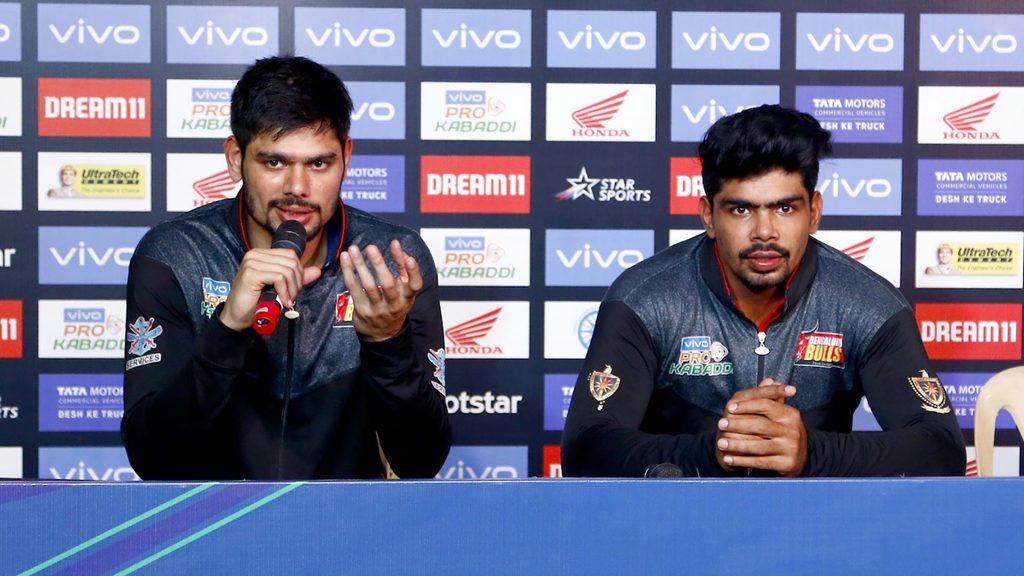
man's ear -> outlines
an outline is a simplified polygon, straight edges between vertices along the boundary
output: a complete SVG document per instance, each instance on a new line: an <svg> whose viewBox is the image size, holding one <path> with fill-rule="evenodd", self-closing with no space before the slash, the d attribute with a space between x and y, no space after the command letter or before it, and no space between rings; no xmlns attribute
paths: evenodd
<svg viewBox="0 0 1024 576"><path fill-rule="evenodd" d="M712 203L708 196L704 195L699 198L699 215L709 238L714 239L715 235L714 225L712 217Z"/></svg>
<svg viewBox="0 0 1024 576"><path fill-rule="evenodd" d="M242 150L236 138L232 135L225 140L223 147L228 170L231 178L235 182L239 182L242 178Z"/></svg>
<svg viewBox="0 0 1024 576"><path fill-rule="evenodd" d="M812 234L817 232L822 214L823 206L823 198L820 192L815 190L811 193L810 210L811 219L809 228L809 232Z"/></svg>

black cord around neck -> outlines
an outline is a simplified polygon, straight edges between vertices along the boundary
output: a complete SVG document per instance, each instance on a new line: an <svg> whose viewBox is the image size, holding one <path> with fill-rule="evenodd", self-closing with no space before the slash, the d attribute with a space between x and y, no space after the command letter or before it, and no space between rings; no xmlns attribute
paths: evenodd
<svg viewBox="0 0 1024 576"><path fill-rule="evenodd" d="M293 383L293 374L295 343L295 323L294 319L288 318L287 325L287 344L286 363L285 390L281 414L280 432L277 463L277 480L283 480L283 455L285 442L287 418Z"/></svg>

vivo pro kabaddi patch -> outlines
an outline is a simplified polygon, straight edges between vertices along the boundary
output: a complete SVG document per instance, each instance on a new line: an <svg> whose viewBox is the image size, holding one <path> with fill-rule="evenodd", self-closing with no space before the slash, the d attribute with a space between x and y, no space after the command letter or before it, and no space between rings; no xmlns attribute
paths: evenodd
<svg viewBox="0 0 1024 576"><path fill-rule="evenodd" d="M670 364L669 371L670 375L687 376L712 376L733 374L733 363L724 361L729 351L724 345L708 336L691 336L681 338L678 362Z"/></svg>
<svg viewBox="0 0 1024 576"><path fill-rule="evenodd" d="M844 335L839 333L813 331L801 332L795 354L794 364L800 366L806 366L832 368L843 368L845 364L845 354L843 344Z"/></svg>
<svg viewBox="0 0 1024 576"><path fill-rule="evenodd" d="M202 278L203 294L203 299L200 305L202 314L210 319L217 306L226 301L231 289L230 282L214 280L208 277Z"/></svg>

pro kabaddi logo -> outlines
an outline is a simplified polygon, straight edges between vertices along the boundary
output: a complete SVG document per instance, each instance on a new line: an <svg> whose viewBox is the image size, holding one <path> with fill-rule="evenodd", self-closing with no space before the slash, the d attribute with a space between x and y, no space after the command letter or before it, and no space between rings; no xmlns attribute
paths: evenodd
<svg viewBox="0 0 1024 576"><path fill-rule="evenodd" d="M723 361L730 351L724 345L708 336L681 337L678 362L670 364L669 371L670 375L689 376L712 376L733 374L733 363Z"/></svg>
<svg viewBox="0 0 1024 576"><path fill-rule="evenodd" d="M831 368L843 368L845 364L845 354L843 344L844 334L837 333L820 332L816 330L801 332L795 354L795 365Z"/></svg>
<svg viewBox="0 0 1024 576"><path fill-rule="evenodd" d="M985 121L992 111L1000 94L998 92L988 97L946 114L943 118L944 123L953 131L944 133L943 137L947 140L1001 140L999 133L978 130L978 125Z"/></svg>

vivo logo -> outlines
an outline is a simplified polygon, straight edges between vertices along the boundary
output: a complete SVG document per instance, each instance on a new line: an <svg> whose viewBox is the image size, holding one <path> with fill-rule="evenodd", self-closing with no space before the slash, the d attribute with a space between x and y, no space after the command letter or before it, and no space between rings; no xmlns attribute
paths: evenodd
<svg viewBox="0 0 1024 576"><path fill-rule="evenodd" d="M104 322L105 316L105 310L101 308L70 308L64 310L64 322L100 323Z"/></svg>
<svg viewBox="0 0 1024 576"><path fill-rule="evenodd" d="M478 471L471 466L466 464L460 459L456 464L443 471L437 477L449 480L456 480L495 479L507 479L518 478L518 473L515 467L505 465L491 466L487 466Z"/></svg>
<svg viewBox="0 0 1024 576"><path fill-rule="evenodd" d="M480 251L485 249L485 241L484 237L472 237L458 236L456 237L445 237L445 250Z"/></svg>
<svg viewBox="0 0 1024 576"><path fill-rule="evenodd" d="M49 251L60 266L67 266L73 262L80 266L94 265L102 267L112 260L118 266L127 267L134 251L134 247L108 248L104 250L98 251L91 247L87 247L84 241L79 241L77 246L70 248L67 252L62 254L57 248L50 247Z"/></svg>
<svg viewBox="0 0 1024 576"><path fill-rule="evenodd" d="M268 45L270 36L267 30L261 27L244 27L224 28L216 25L211 21L207 21L207 23L191 32L182 26L176 27L183 40L190 46L195 46L201 43L207 46L213 46L219 43L228 46L233 46L238 41L247 46L257 47Z"/></svg>
<svg viewBox="0 0 1024 576"><path fill-rule="evenodd" d="M104 44L109 40L121 45L135 45L141 40L141 32L138 27L129 25L107 26L98 28L86 23L84 19L79 19L76 24L72 24L63 32L51 23L48 28L58 43L65 44L73 41L79 44L85 44L90 40L96 44Z"/></svg>
<svg viewBox="0 0 1024 576"><path fill-rule="evenodd" d="M210 102L229 103L231 98L231 89L207 88L194 88L192 91L192 100L195 102Z"/></svg>
<svg viewBox="0 0 1024 576"><path fill-rule="evenodd" d="M365 116L374 121L388 121L393 120L396 116L396 110L394 105L388 102L377 102L367 103L365 102L353 108L352 117L353 121L359 121Z"/></svg>
<svg viewBox="0 0 1024 576"><path fill-rule="evenodd" d="M967 33L961 28L956 34L948 35L944 41L934 34L930 35L930 39L938 51L944 54L953 51L962 54L969 51L980 54L988 50L998 54L1011 54L1017 51L1018 43L1014 36L1006 34L987 34L976 38L972 35Z"/></svg>
<svg viewBox="0 0 1024 576"><path fill-rule="evenodd" d="M690 351L702 351L710 349L712 343L710 337L704 336L699 337L683 337L681 340L681 350Z"/></svg>
<svg viewBox="0 0 1024 576"><path fill-rule="evenodd" d="M719 104L716 100L712 99L706 104L696 108L692 108L685 104L681 106L682 111L691 124L697 124L703 121L710 125L719 119L728 115L740 112L753 106L742 105L736 106L734 110L730 111L724 106Z"/></svg>
<svg viewBox="0 0 1024 576"><path fill-rule="evenodd" d="M577 32L570 37L566 32L559 30L557 34L565 47L570 50L574 50L581 45L587 50L592 50L598 48L605 50L611 50L617 48L629 51L639 51L645 49L647 42L646 36L643 32L637 31L614 32L605 34L593 29L592 25L587 25L583 31Z"/></svg>
<svg viewBox="0 0 1024 576"><path fill-rule="evenodd" d="M10 40L11 36L11 31L10 27L4 24L0 23L0 43L6 42Z"/></svg>
<svg viewBox="0 0 1024 576"><path fill-rule="evenodd" d="M450 90L445 93L446 104L472 104L481 105L486 102L486 91L456 90Z"/></svg>
<svg viewBox="0 0 1024 576"><path fill-rule="evenodd" d="M881 178L865 179L860 179L852 182L840 177L839 173L833 173L832 178L826 178L820 185L820 191L823 196L839 197L844 194L849 197L856 198L862 193L873 198L886 198L891 195L893 187L890 181Z"/></svg>
<svg viewBox="0 0 1024 576"><path fill-rule="evenodd" d="M522 43L522 36L518 31L510 29L495 30L491 29L481 33L470 28L465 24L461 24L458 28L446 34L437 29L431 31L432 35L442 48L450 48L454 46L460 48L485 48L492 46L501 49L515 49L520 47Z"/></svg>
<svg viewBox="0 0 1024 576"><path fill-rule="evenodd" d="M644 259L644 254L638 250L612 250L604 254L589 244L584 244L583 248L573 251L567 256L565 251L558 248L555 252L559 259L566 268L575 268L579 263L583 269L595 266L606 269L615 264L622 268L629 268Z"/></svg>
<svg viewBox="0 0 1024 576"><path fill-rule="evenodd" d="M897 45L893 35L880 33L853 35L842 32L841 28L837 26L833 31L823 35L819 41L812 32L805 35L815 51L820 52L828 51L840 52L847 50L858 53L866 48L869 52L882 53L888 53L893 51Z"/></svg>
<svg viewBox="0 0 1024 576"><path fill-rule="evenodd" d="M704 32L698 35L692 35L688 32L682 32L682 38L693 51L699 51L705 49L712 51L722 50L733 52L741 48L751 52L767 52L771 47L771 37L767 34L759 32L748 33L740 32L731 36L719 31L716 26L711 26L708 32Z"/></svg>
<svg viewBox="0 0 1024 576"><path fill-rule="evenodd" d="M328 45L335 47L350 46L357 48L365 45L375 48L386 48L395 47L397 40L397 35L393 30L386 28L362 28L354 31L342 26L338 21L318 34L313 28L305 28L305 32L311 42L317 47L324 47Z"/></svg>
<svg viewBox="0 0 1024 576"><path fill-rule="evenodd" d="M217 281L205 276L203 279L203 292L219 296L226 297L230 294L230 282Z"/></svg>
<svg viewBox="0 0 1024 576"><path fill-rule="evenodd" d="M79 462L78 466L74 466L68 469L66 473L62 473L56 468L52 467L48 468L52 478L64 480L120 481L134 481L141 480L131 467L109 467L100 471L88 466L83 462Z"/></svg>

